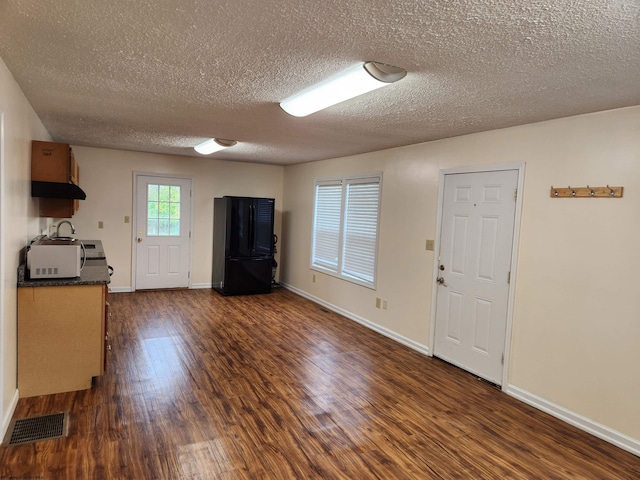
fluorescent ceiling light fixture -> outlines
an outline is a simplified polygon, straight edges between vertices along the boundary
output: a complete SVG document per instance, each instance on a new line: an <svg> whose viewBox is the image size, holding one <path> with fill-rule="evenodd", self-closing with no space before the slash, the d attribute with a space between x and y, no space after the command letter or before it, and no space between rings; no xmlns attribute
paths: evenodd
<svg viewBox="0 0 640 480"><path fill-rule="evenodd" d="M307 88L281 102L280 105L283 110L293 116L302 117L384 86L406 77L406 70L396 67L375 62L367 62L356 65L317 84Z"/></svg>
<svg viewBox="0 0 640 480"><path fill-rule="evenodd" d="M236 145L238 141L212 138L194 147L197 152L203 155L207 155L221 150L235 145Z"/></svg>

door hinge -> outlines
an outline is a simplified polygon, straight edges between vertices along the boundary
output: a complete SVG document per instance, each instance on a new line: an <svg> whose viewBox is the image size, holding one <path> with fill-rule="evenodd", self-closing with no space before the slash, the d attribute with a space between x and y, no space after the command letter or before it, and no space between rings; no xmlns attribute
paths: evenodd
<svg viewBox="0 0 640 480"><path fill-rule="evenodd" d="M518 188L514 189L514 200L517 200L518 189L516 189Z"/></svg>
<svg viewBox="0 0 640 480"><path fill-rule="evenodd" d="M501 357L501 364L504 365L504 352Z"/></svg>
<svg viewBox="0 0 640 480"><path fill-rule="evenodd" d="M511 277L511 273L509 270L508 274L507 283L510 284Z"/></svg>

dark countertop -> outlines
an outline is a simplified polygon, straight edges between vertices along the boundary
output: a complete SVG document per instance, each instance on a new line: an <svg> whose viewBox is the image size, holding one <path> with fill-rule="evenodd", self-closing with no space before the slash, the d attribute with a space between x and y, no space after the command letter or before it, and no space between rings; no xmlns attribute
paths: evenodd
<svg viewBox="0 0 640 480"><path fill-rule="evenodd" d="M102 244L101 240L80 240L85 246L85 248L87 259L104 259L106 258Z"/></svg>
<svg viewBox="0 0 640 480"><path fill-rule="evenodd" d="M101 241L97 240L81 240L85 244L87 259L85 265L82 269L80 277L69 278L29 279L26 275L26 264L21 264L18 268L18 276L17 287L24 287L66 286L81 285L97 285L110 283L110 278L107 263Z"/></svg>

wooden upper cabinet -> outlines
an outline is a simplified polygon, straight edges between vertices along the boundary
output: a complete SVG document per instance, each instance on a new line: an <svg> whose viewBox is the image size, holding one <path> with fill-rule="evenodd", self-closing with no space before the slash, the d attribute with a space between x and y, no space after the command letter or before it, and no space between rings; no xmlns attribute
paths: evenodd
<svg viewBox="0 0 640 480"><path fill-rule="evenodd" d="M31 179L35 181L79 184L79 169L72 150L69 144L39 141L32 141ZM48 198L40 198L40 217L69 218L76 213L79 207L79 201L72 199Z"/></svg>

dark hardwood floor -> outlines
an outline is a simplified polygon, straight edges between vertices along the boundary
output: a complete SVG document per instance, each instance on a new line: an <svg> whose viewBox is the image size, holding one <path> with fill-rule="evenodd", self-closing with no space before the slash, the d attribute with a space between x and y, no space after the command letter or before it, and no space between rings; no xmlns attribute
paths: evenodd
<svg viewBox="0 0 640 480"><path fill-rule="evenodd" d="M158 291L111 295L113 318L110 330L113 338L107 373L90 390L20 400L14 417L19 418L68 410L71 416L69 438L0 448L0 478L85 479L411 479L545 478L625 479L640 478L640 458L626 452L513 399L492 386L438 360L426 357L280 288L270 295L223 297L210 290Z"/></svg>

